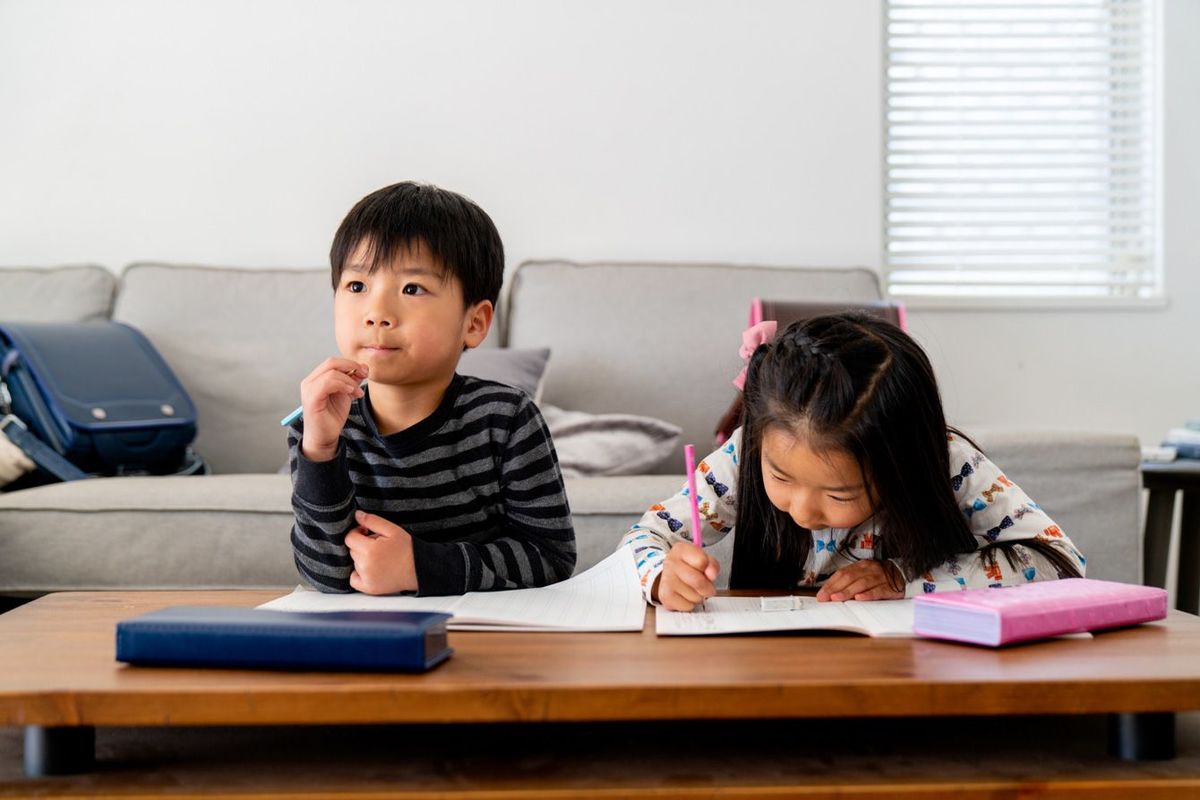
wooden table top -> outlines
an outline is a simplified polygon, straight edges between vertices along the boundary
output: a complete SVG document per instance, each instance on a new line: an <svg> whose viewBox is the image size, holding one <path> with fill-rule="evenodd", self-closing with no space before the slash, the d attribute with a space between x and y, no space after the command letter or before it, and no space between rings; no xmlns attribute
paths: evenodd
<svg viewBox="0 0 1200 800"><path fill-rule="evenodd" d="M254 606L280 595L280 591L65 592L46 596L0 616L0 724L113 726L662 720L945 715L1078 714L1200 710L1200 618L1176 612L1166 621L1096 635L1094 639L1062 639L995 650L920 639L876 639L846 635L783 635L712 637L655 637L652 608L642 633L450 633L455 656L431 672L419 675L294 672L132 667L114 661L116 621L170 605Z"/></svg>

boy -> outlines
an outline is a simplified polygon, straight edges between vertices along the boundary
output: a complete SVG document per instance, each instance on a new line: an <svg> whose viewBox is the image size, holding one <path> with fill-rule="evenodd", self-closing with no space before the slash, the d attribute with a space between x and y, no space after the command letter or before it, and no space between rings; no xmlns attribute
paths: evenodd
<svg viewBox="0 0 1200 800"><path fill-rule="evenodd" d="M485 340L503 277L503 247L489 215L465 197L436 187L406 182L379 189L356 204L340 225L331 248L335 336L341 356L324 360L300 384L304 416L288 429L295 520L291 538L298 571L316 588L328 592L448 594L544 585L570 577L576 560L574 532L556 456L539 410L521 390L455 373L461 353Z"/></svg>

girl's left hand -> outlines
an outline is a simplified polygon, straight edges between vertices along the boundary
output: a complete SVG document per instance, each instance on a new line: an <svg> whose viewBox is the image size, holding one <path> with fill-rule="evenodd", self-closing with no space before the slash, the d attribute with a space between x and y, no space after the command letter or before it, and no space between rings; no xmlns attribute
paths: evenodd
<svg viewBox="0 0 1200 800"><path fill-rule="evenodd" d="M861 560L838 570L828 578L816 595L818 601L832 601L839 602L853 599L859 601L893 599L903 599L905 596L903 579L893 563L874 560Z"/></svg>

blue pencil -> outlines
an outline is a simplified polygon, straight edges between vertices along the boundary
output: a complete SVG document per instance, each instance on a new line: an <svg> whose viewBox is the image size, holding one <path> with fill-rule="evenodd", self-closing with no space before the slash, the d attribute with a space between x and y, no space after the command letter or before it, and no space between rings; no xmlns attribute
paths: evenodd
<svg viewBox="0 0 1200 800"><path fill-rule="evenodd" d="M301 405L282 419L280 424L285 427L289 425L297 419L301 417L303 412L303 406Z"/></svg>
<svg viewBox="0 0 1200 800"><path fill-rule="evenodd" d="M280 424L285 427L289 425L297 419L301 417L303 412L303 405L299 406L281 420ZM366 382L364 380L359 386Z"/></svg>

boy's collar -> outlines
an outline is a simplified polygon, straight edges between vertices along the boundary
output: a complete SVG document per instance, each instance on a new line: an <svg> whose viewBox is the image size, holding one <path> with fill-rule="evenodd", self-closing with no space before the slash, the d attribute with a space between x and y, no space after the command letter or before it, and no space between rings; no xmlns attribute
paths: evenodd
<svg viewBox="0 0 1200 800"><path fill-rule="evenodd" d="M440 402L433 412L423 419L398 432L386 435L380 433L371 409L369 385L364 387L364 396L358 400L364 423L374 438L380 441L389 452L395 451L395 455L402 455L411 449L413 444L420 441L439 429L451 416L463 383L462 375L455 373L446 389Z"/></svg>

